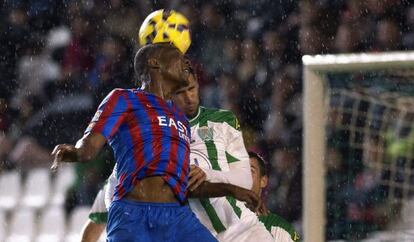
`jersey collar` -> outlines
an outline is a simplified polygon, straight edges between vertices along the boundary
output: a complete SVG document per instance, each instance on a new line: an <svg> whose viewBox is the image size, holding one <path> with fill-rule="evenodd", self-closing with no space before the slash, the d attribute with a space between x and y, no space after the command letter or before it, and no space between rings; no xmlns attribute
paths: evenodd
<svg viewBox="0 0 414 242"><path fill-rule="evenodd" d="M201 111L201 106L198 107L197 115L191 119L189 121L191 126L196 123L200 115Z"/></svg>

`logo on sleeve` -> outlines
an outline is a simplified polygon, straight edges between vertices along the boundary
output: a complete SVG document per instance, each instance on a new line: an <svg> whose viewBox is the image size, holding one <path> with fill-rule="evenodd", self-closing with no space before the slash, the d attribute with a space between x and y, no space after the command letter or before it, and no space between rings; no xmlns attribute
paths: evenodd
<svg viewBox="0 0 414 242"><path fill-rule="evenodd" d="M102 113L102 110L98 110L93 117L91 122L97 122L99 119Z"/></svg>

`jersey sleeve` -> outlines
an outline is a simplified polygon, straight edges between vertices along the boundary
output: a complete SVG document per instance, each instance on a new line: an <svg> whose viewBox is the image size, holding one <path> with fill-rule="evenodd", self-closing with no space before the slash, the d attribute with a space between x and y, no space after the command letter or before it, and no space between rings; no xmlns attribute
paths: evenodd
<svg viewBox="0 0 414 242"><path fill-rule="evenodd" d="M114 134L125 118L128 107L128 103L126 98L126 94L125 90L119 89L115 89L109 93L101 103L98 108L94 116L86 129L85 134L92 133L99 133L103 135L107 140Z"/></svg>
<svg viewBox="0 0 414 242"><path fill-rule="evenodd" d="M247 164L250 171L250 166L249 157L247 152L245 146L242 133L240 127L239 121L233 113L231 119L225 127L226 146L225 146L227 162L230 164L239 162Z"/></svg>
<svg viewBox="0 0 414 242"><path fill-rule="evenodd" d="M236 117L232 112L227 112L228 117L223 124L223 132L225 139L225 145L226 159L229 164L229 171L220 171L209 169L202 169L206 173L207 181L212 182L218 182L227 183L242 187L246 189L251 189L253 183L251 173L249 157L245 147L239 123Z"/></svg>

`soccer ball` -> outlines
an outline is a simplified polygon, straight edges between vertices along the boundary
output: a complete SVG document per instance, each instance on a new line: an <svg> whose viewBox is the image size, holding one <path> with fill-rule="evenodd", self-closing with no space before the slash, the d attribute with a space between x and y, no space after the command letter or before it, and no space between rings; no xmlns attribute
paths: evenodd
<svg viewBox="0 0 414 242"><path fill-rule="evenodd" d="M138 37L139 39L139 43L141 46L152 43L171 43L177 47L184 54L188 49L191 43L191 39L189 29L189 22L186 17L178 12L171 10L167 11L167 10L160 9L149 14L144 21L140 28Z"/></svg>

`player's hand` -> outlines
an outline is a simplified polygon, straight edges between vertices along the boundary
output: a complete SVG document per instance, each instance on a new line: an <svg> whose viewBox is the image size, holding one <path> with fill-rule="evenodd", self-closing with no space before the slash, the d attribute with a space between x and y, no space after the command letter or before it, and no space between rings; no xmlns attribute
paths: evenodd
<svg viewBox="0 0 414 242"><path fill-rule="evenodd" d="M241 201L245 202L246 206L247 207L254 212L258 212L259 209L261 205L261 201L257 194L250 190L245 189L240 187L236 187L236 185L233 192L233 197L240 201Z"/></svg>
<svg viewBox="0 0 414 242"><path fill-rule="evenodd" d="M191 165L190 167L189 180L187 188L188 189L192 192L193 191L203 183L206 179L206 175L204 171L202 169L195 165Z"/></svg>
<svg viewBox="0 0 414 242"><path fill-rule="evenodd" d="M260 201L257 211L254 211L259 215L268 215L269 213L269 211L266 205L262 199L260 199Z"/></svg>
<svg viewBox="0 0 414 242"><path fill-rule="evenodd" d="M77 161L77 150L74 145L65 144L61 144L56 146L55 147L51 154L52 156L53 154L54 158L51 168L52 171L56 171L58 167L61 162L73 162Z"/></svg>

